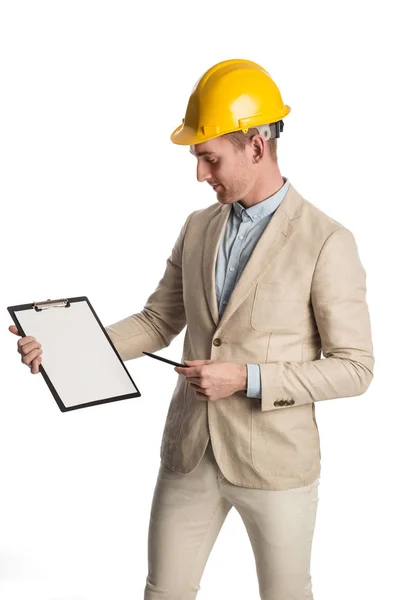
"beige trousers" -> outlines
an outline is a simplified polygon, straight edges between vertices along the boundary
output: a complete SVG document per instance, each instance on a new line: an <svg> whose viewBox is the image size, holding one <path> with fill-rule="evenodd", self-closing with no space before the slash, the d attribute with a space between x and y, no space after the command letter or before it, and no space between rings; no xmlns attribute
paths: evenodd
<svg viewBox="0 0 400 600"><path fill-rule="evenodd" d="M310 567L312 542L317 510L319 477L308 486L281 491L270 491L240 487L232 484L224 477L217 465L210 442L204 456L197 467L190 473L184 474L172 471L161 463L155 488L150 517L148 545L148 572L144 594L144 600L194 600L200 588L200 581L211 550L228 513L233 505L239 513L247 530L254 554L258 579L260 598L264 600L313 600Z"/></svg>

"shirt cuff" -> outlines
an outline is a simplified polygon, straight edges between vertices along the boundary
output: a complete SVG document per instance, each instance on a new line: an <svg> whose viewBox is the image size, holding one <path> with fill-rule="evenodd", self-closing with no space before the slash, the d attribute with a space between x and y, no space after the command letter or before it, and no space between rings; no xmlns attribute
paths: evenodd
<svg viewBox="0 0 400 600"><path fill-rule="evenodd" d="M247 370L247 389L246 393L248 397L261 398L261 377L260 366L257 364L246 364Z"/></svg>

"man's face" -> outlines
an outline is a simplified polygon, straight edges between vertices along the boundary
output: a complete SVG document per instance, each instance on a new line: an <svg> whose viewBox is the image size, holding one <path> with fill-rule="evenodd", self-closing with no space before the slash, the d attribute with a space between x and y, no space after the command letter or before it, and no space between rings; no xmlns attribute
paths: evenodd
<svg viewBox="0 0 400 600"><path fill-rule="evenodd" d="M239 150L227 139L222 136L201 143L190 146L190 152L197 157L197 178L199 182L205 181L213 186L217 195L217 200L223 204L232 203L240 200L245 197L252 188L255 182L255 177L254 164L252 160L252 149L251 144L248 144L243 152ZM214 187L218 183L218 187Z"/></svg>

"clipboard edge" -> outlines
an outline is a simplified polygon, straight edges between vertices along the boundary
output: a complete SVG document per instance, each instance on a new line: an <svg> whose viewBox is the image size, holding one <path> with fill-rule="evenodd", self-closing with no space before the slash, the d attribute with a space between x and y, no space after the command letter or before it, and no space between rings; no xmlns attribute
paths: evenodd
<svg viewBox="0 0 400 600"><path fill-rule="evenodd" d="M69 407L65 405L57 392L45 370L42 364L39 365L39 371L42 375L56 402L61 412L68 412L77 409L126 399L140 397L142 396L136 384L133 380L127 368L111 340L109 336L87 296L76 296L78 297L65 298L71 303L86 301L95 318L118 358L133 385L138 392L133 392L119 396L94 401ZM7 309L13 321L16 326L21 337L27 337L14 312L26 310L31 310L35 307L33 302L18 305L8 306Z"/></svg>

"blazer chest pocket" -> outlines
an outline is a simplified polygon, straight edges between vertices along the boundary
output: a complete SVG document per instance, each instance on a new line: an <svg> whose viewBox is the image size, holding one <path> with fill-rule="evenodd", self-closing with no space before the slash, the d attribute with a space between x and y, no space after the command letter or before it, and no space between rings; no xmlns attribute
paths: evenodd
<svg viewBox="0 0 400 600"><path fill-rule="evenodd" d="M308 298L297 289L295 287L291 287L289 283L264 282L257 284L255 292L251 314L251 326L256 330L274 332L289 332L301 325L308 314L309 308Z"/></svg>

